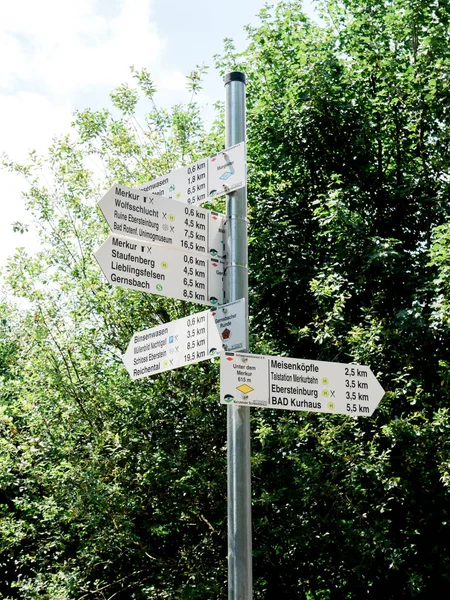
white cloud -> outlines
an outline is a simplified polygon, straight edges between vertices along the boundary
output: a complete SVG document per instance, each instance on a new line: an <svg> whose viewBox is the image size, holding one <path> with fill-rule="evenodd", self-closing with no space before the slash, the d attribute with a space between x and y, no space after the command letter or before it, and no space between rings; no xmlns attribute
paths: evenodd
<svg viewBox="0 0 450 600"><path fill-rule="evenodd" d="M50 143L54 135L59 132L66 132L70 123L73 111L69 103L54 103L48 98L35 92L19 91L11 94L0 94L0 129L1 133L0 142L0 151L21 159L33 148L43 151Z"/></svg>
<svg viewBox="0 0 450 600"><path fill-rule="evenodd" d="M68 103L62 104L56 104L38 93L20 91L14 94L0 94L0 156L4 151L14 160L25 161L29 150L36 148L40 154L50 145L54 136L58 132L67 132L72 118L72 109ZM38 247L37 239L31 230L29 234L23 235L13 232L12 223L16 221L29 222L31 217L25 210L21 192L28 189L26 182L18 175L12 174L1 168L0 173L0 187L2 191L1 204L0 237L0 265L5 263L7 257L13 253L15 247L25 245L30 252L35 251Z"/></svg>
<svg viewBox="0 0 450 600"><path fill-rule="evenodd" d="M176 71L162 73L158 81L158 89L163 89L169 91L184 92L186 95L187 85L187 81L186 76L180 72Z"/></svg>
<svg viewBox="0 0 450 600"><path fill-rule="evenodd" d="M19 40L6 31L0 31L0 47L1 51L0 56L0 89L4 89L8 90L13 88L14 82L17 74L26 72L26 59L22 50Z"/></svg>
<svg viewBox="0 0 450 600"><path fill-rule="evenodd" d="M151 21L151 0L122 0L110 5L115 11L99 14L95 0L42 0L38 2L31 0L17 0L3 8L0 23L0 42L7 51L0 54L0 74L10 90L12 80L28 87L36 85L50 93L60 96L94 84L112 85L122 80L129 71L129 66L139 60L139 64L148 65L155 61L160 54L162 46L155 25Z"/></svg>
<svg viewBox="0 0 450 600"><path fill-rule="evenodd" d="M0 155L5 152L14 159L24 160L29 150L35 148L40 153L44 153L54 137L68 132L75 107L75 97L98 86L106 86L106 93L118 84L131 79L130 64L152 68L159 61L164 43L158 36L156 26L151 20L151 11L155 0L39 0L16 0L10 3L2 2L0 9ZM0 265L16 246L26 243L29 236L20 236L12 232L11 222L27 219L20 193L23 186L19 179L0 169L0 187L2 191L0 229ZM35 240L30 240L32 247L36 245Z"/></svg>

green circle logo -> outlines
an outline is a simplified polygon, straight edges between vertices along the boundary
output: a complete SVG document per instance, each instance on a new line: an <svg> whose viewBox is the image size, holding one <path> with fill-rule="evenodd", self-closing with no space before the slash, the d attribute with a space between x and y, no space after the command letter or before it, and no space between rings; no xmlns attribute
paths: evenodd
<svg viewBox="0 0 450 600"><path fill-rule="evenodd" d="M167 269L169 265L168 264L166 261L162 261L164 262L161 262L161 266L163 269Z"/></svg>
<svg viewBox="0 0 450 600"><path fill-rule="evenodd" d="M163 290L163 286L161 284L157 284L156 286L156 290L158 291L162 291Z"/></svg>

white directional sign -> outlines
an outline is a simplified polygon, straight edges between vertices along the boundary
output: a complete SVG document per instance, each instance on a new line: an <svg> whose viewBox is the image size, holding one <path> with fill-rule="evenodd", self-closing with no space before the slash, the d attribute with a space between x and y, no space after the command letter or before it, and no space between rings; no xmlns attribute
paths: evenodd
<svg viewBox="0 0 450 600"><path fill-rule="evenodd" d="M225 340L236 347L245 348L243 321L245 311L244 300L239 301L191 315L135 334L132 338L122 359L124 364L132 379L138 379L205 360L214 356L221 351ZM225 338L223 333L227 331Z"/></svg>
<svg viewBox="0 0 450 600"><path fill-rule="evenodd" d="M224 301L223 283L224 261L167 247L159 246L114 235L110 235L96 253L97 260L105 276L111 284L127 288L206 305L216 305Z"/></svg>
<svg viewBox="0 0 450 600"><path fill-rule="evenodd" d="M365 366L275 356L227 353L221 356L220 384L221 403L244 406L269 408L362 416L371 416L384 394L383 389L369 368Z"/></svg>
<svg viewBox="0 0 450 600"><path fill-rule="evenodd" d="M212 198L217 197L246 186L246 173L245 142L241 142L210 157L198 161L188 166L177 169L140 186L140 189L149 193L174 199L189 204L199 204Z"/></svg>
<svg viewBox="0 0 450 600"><path fill-rule="evenodd" d="M225 216L221 214L198 207L187 206L175 200L150 194L141 190L114 184L100 201L99 205L113 233L156 244L180 249L214 257L224 257L224 231Z"/></svg>

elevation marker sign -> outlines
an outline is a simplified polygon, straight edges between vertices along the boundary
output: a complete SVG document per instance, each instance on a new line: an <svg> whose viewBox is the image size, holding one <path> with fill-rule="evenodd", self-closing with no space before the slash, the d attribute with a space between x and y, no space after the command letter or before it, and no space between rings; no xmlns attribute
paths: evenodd
<svg viewBox="0 0 450 600"><path fill-rule="evenodd" d="M242 406L350 415L355 416L371 416L384 395L384 390L367 366L273 356L237 353L227 353L221 356L220 379L221 403Z"/></svg>
<svg viewBox="0 0 450 600"><path fill-rule="evenodd" d="M99 206L113 233L159 245L170 247L214 257L223 257L224 253L225 215L198 207L187 206L178 201L165 197L153 195L141 190L114 184L99 202Z"/></svg>
<svg viewBox="0 0 450 600"><path fill-rule="evenodd" d="M210 306L215 306L223 303L223 283L224 261L167 247L159 246L111 234L95 254L97 260L108 282L117 286Z"/></svg>
<svg viewBox="0 0 450 600"><path fill-rule="evenodd" d="M223 346L243 349L245 345L244 326L245 312L244 299L212 309L204 311L155 327L134 334L122 359L125 366L132 379L138 379L198 362L211 358L221 352Z"/></svg>
<svg viewBox="0 0 450 600"><path fill-rule="evenodd" d="M245 142L241 142L207 158L195 162L190 165L172 171L167 174L139 186L141 190L160 196L174 199L189 204L199 204L213 198L221 196L246 186L246 173Z"/></svg>

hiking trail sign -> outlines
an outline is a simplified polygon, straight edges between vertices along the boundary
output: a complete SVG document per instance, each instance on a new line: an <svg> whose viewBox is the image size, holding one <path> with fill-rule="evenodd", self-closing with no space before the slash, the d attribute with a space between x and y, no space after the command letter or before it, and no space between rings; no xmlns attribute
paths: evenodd
<svg viewBox="0 0 450 600"><path fill-rule="evenodd" d="M245 303L243 299L215 308L196 313L134 334L122 359L125 366L132 379L137 379L152 375L202 361L215 356L225 348L243 349L245 345L244 325L245 313Z"/></svg>
<svg viewBox="0 0 450 600"><path fill-rule="evenodd" d="M223 278L225 265L224 261L167 247L160 246L111 234L95 254L97 260L106 278L112 285L206 305L215 306L223 303Z"/></svg>
<svg viewBox="0 0 450 600"><path fill-rule="evenodd" d="M237 353L224 353L221 358L220 379L221 403L252 407L268 408L361 416L371 416L384 395L384 390L367 366L273 356Z"/></svg>
<svg viewBox="0 0 450 600"><path fill-rule="evenodd" d="M152 195L141 190L121 185L114 184L99 202L99 206L113 233L155 244L214 257L223 257L224 253L225 215L199 207L187 206L178 201L165 197Z"/></svg>
<svg viewBox="0 0 450 600"><path fill-rule="evenodd" d="M139 185L140 189L149 193L170 198L189 204L199 204L214 198L219 197L246 186L246 173L245 142L240 142L218 153L181 168L172 171L149 182Z"/></svg>

